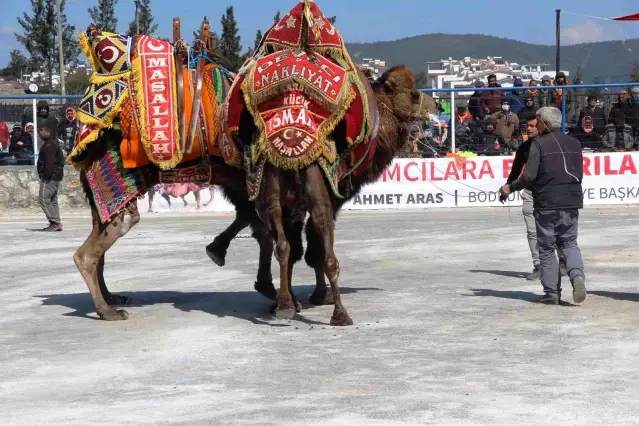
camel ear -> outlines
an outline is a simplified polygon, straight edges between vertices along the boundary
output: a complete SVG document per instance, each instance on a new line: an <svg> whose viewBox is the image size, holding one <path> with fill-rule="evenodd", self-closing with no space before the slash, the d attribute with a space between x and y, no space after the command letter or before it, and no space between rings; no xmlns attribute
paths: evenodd
<svg viewBox="0 0 639 426"><path fill-rule="evenodd" d="M392 92L396 91L395 90L395 84L389 79L387 79L384 84L387 91Z"/></svg>
<svg viewBox="0 0 639 426"><path fill-rule="evenodd" d="M421 102L421 92L418 90L416 90L411 93L412 99L412 100L414 103Z"/></svg>

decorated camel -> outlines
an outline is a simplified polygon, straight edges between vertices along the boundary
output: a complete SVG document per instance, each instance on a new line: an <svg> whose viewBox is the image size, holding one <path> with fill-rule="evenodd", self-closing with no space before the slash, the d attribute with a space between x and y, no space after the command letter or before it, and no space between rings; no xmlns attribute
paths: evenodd
<svg viewBox="0 0 639 426"><path fill-rule="evenodd" d="M106 320L124 320L129 315L123 310L117 310L112 306L126 303L127 298L109 293L104 280L103 273L106 251L141 219L135 201L157 184L201 184L243 182L243 174L223 163L217 141L219 134L219 110L229 90L233 75L217 64L208 22L204 19L199 37L191 48L185 44L180 34L180 23L176 17L173 24L173 43L142 35L131 37L106 32L90 27L79 35L80 47L90 60L95 71L90 78L90 85L78 108L78 129L74 148L67 160L81 170L81 179L91 207L94 228L85 242L75 253L74 260L92 296L98 316Z"/></svg>
<svg viewBox="0 0 639 426"><path fill-rule="evenodd" d="M316 269L318 286L312 298L323 303L328 298L324 275L328 276L335 306L331 325L351 325L352 321L341 301L338 284L339 264L333 249L335 216L346 197L354 194L353 179L360 179L359 190L366 181L372 182L392 159L394 149L405 141L409 123L415 119L422 99L415 86L413 72L403 67L396 67L385 73L375 92L350 59L340 35L325 17L314 2L303 0L266 33L253 57L243 66L234 82L222 112L222 153L229 165L243 164L246 171L249 201L254 201L258 215L276 242L275 254L280 266L280 287L277 293L275 311L279 318L292 318L299 307L291 285L293 265L303 254L301 235L306 214L311 214L308 231L315 239L306 260ZM386 139L386 157L373 165L379 132ZM215 246L208 254L216 261ZM380 108L383 112L380 130Z"/></svg>

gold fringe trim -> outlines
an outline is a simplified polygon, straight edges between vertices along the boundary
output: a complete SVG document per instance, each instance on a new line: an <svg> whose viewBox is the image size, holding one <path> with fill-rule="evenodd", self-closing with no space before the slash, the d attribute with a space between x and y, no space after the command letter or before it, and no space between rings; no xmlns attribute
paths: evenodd
<svg viewBox="0 0 639 426"><path fill-rule="evenodd" d="M174 140L176 152L172 159L165 161L156 161L153 156L151 149L151 142L149 138L148 129L149 123L145 123L146 109L144 93L141 75L142 65L141 57L138 54L132 61L131 82L130 89L132 92L135 105L133 114L136 115L136 108L138 112L138 125L140 140L149 160L163 170L168 170L176 167L182 160L183 156L179 141L179 125L176 112L181 113L178 111L170 111L173 117L174 127ZM173 84L173 90L171 94L173 98L173 105L177 107L177 91L176 84ZM174 78L176 71L174 67L174 61L168 61L170 65L169 67L171 75L169 78Z"/></svg>
<svg viewBox="0 0 639 426"><path fill-rule="evenodd" d="M87 145L97 140L101 131L104 129L108 129L112 128L114 119L120 115L122 105L128 98L129 96L128 87L127 92L123 93L119 100L105 116L104 120L98 120L85 113L81 110L77 110L77 118L80 123L89 124L100 126L95 130L93 131L81 141L78 144L67 157L67 161L71 162L71 159L79 154L86 149Z"/></svg>
<svg viewBox="0 0 639 426"><path fill-rule="evenodd" d="M98 60L95 56L93 50L90 45L88 39L88 35L87 37L86 31L81 31L78 36L79 46L82 51L88 59L95 73L99 68L100 64Z"/></svg>
<svg viewBox="0 0 639 426"><path fill-rule="evenodd" d="M89 82L93 84L102 84L110 82L116 80L124 80L128 78L131 71L125 71L121 73L111 75L107 75L99 74L95 72L89 77Z"/></svg>
<svg viewBox="0 0 639 426"><path fill-rule="evenodd" d="M347 112L356 96L355 90L350 86L345 99L338 110L331 115L318 129L316 145L310 149L307 153L300 157L296 158L285 158L268 143L265 130L266 125L263 120L256 106L253 105L251 96L248 90L248 78L242 84L243 95L246 107L253 118L259 132L259 137L256 143L258 148L253 161L257 161L262 155L266 155L267 161L275 166L284 170L297 171L309 166L323 156L331 162L335 161L337 153L333 142L332 150L327 148L327 137L331 134Z"/></svg>

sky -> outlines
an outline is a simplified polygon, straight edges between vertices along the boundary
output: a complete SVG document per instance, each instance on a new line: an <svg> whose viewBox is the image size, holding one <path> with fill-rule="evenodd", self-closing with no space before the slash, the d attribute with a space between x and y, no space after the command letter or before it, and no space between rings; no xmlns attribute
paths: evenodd
<svg viewBox="0 0 639 426"><path fill-rule="evenodd" d="M315 0L327 16L337 15L336 27L347 42L367 42L393 40L428 33L446 33L461 34L478 33L540 44L555 44L555 9L602 17L620 16L639 12L639 2L635 0L596 1L592 0L537 0L533 2L515 2L479 0L440 1L418 0ZM181 18L183 34L188 35L200 26L203 17L207 16L214 30L220 32L220 20L227 6L232 5L238 22L243 50L253 45L257 29L264 31L272 25L272 18L279 8L283 15L296 4L297 0L176 0L151 0L151 8L159 27L156 34L171 39L171 26L174 15ZM564 14L562 18L562 45L583 42L639 38L639 22L613 22ZM26 12L30 12L30 0L3 0L0 18L0 68L7 65L10 51L20 47L13 33L21 30L16 18ZM87 9L95 4L97 0L67 0L66 13L70 24L76 25L76 31L85 30L90 21ZM119 19L118 31L124 32L134 15L134 0L119 0L116 10ZM514 4L522 4L518 9Z"/></svg>

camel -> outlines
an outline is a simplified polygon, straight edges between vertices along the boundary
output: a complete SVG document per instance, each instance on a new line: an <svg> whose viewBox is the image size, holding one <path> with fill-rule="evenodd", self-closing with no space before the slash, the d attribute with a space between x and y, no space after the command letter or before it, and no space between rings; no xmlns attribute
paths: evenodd
<svg viewBox="0 0 639 426"><path fill-rule="evenodd" d="M187 184L170 184L166 185L160 184L156 185L148 190L148 201L149 203L148 212L153 212L152 206L154 197L156 193L160 193L161 197L166 200L170 209L171 205L171 196L175 198L181 198L185 207L187 207L188 203L185 198L189 193L193 192L196 202L196 207L199 211L201 207L201 191L208 188L210 195L210 199L203 206L208 206L213 200L215 187L208 184L200 185L189 183Z"/></svg>
<svg viewBox="0 0 639 426"><path fill-rule="evenodd" d="M388 70L376 81L372 83L372 89L380 109L380 130L377 139L377 147L370 167L363 174L353 175L340 181L339 189L344 198L334 200L333 217L337 219L337 214L344 204L356 196L365 186L378 180L401 148L407 143L410 122L423 116L423 99L416 103L412 71L404 66L398 66ZM255 212L255 203L249 201L245 188L234 189L222 186L222 191L232 204L236 206L237 216L233 223L207 246L206 253L218 266L224 266L227 250L233 238L249 225L253 228L253 234L260 246L260 260L255 289L269 299L276 300L277 292L272 282L271 263L273 248L273 240L270 234L264 229ZM325 249L314 222L309 219L306 223L305 229L308 246L304 256L305 262L316 272L316 287L309 300L312 305L328 305L334 303L333 293L328 292L324 270ZM301 238L297 238L291 246L289 258L290 267L302 258L303 249ZM428 95L421 94L420 99ZM238 185L232 181L233 187ZM406 97L409 92L411 98Z"/></svg>

